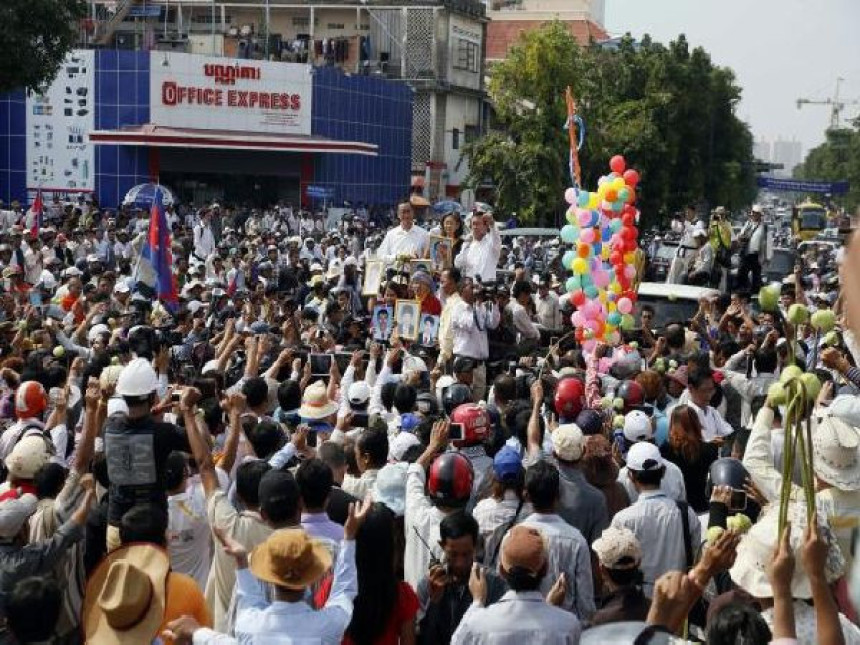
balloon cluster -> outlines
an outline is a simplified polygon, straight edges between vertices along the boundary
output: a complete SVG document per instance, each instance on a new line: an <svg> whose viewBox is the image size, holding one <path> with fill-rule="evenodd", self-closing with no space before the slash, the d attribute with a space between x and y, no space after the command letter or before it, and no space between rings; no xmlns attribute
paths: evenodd
<svg viewBox="0 0 860 645"><path fill-rule="evenodd" d="M634 327L633 311L636 298L635 286L637 274L636 266L639 234L636 224L639 212L634 206L639 175L636 170L628 169L623 156L617 155L610 160L610 173L599 179L597 191L590 192L571 187L565 191L565 199L569 205L566 215L568 223L560 231L562 241L571 246L562 257L562 265L572 273L565 284L570 300L576 309L571 318L577 340L590 352L598 341L615 345L621 341L620 331Z"/></svg>

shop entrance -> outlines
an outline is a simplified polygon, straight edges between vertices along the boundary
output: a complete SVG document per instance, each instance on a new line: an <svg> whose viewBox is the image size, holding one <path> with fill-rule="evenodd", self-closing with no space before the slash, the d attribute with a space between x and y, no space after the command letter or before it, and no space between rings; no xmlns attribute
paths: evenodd
<svg viewBox="0 0 860 645"><path fill-rule="evenodd" d="M160 181L172 189L181 202L199 207L216 201L223 205L258 208L266 208L279 201L296 205L300 203L300 164L301 158L300 154L262 151L241 151L165 148L160 151Z"/></svg>

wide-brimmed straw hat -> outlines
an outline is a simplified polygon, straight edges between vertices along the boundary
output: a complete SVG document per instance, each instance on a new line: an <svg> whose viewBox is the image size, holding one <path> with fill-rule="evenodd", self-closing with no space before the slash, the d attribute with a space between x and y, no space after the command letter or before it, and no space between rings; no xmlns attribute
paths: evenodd
<svg viewBox="0 0 860 645"><path fill-rule="evenodd" d="M109 554L96 569L88 582L84 599L83 622L87 642L102 645L124 645L130 643L149 643L156 637L165 613L167 576L169 572L169 558L165 549L149 544L134 544L116 550Z"/></svg>
<svg viewBox="0 0 860 645"><path fill-rule="evenodd" d="M305 392L303 393L301 405L299 409L299 416L308 419L322 419L336 413L338 409L338 404L328 398L326 384L322 381L317 381L306 388Z"/></svg>
<svg viewBox="0 0 860 645"><path fill-rule="evenodd" d="M756 598L772 598L773 593L767 572L767 568L772 559L774 550L778 541L778 526L779 504L775 503L766 507L756 523L743 537L738 545L736 560L729 572L732 579L737 585ZM788 521L792 526L790 543L796 559L799 560L807 523L805 502L801 499L802 495L796 492L789 504ZM818 516L824 539L830 546L825 566L825 577L828 582L836 581L844 572L845 560L829 526L821 513ZM808 599L813 596L809 580L802 567L796 566L791 583L792 596L796 599Z"/></svg>
<svg viewBox="0 0 860 645"><path fill-rule="evenodd" d="M829 412L818 419L812 434L813 454L813 466L815 473L821 480L842 491L854 491L860 489L860 438L860 429L848 423L844 418Z"/></svg>
<svg viewBox="0 0 860 645"><path fill-rule="evenodd" d="M252 573L259 579L284 588L295 590L301 590L319 580L331 566L332 562L331 552L322 542L311 539L303 529L280 530L273 534L264 542L254 549L250 556L249 567Z"/></svg>

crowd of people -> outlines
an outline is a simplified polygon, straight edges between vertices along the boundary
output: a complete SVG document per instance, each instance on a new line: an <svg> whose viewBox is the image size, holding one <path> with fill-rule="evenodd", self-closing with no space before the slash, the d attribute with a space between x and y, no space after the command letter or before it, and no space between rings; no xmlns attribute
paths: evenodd
<svg viewBox="0 0 860 645"><path fill-rule="evenodd" d="M424 229L408 200L396 206L397 223L373 236L360 215L319 230L301 225L306 217L287 208L167 210L178 302L162 302L138 269L149 238L150 212L55 204L43 219L18 209L0 212L0 475L0 642L19 645L96 643L436 644L593 643L860 643L855 602L860 599L860 577L853 556L860 511L860 350L855 332L860 324L860 240L841 257L840 297L834 301L804 287L800 266L776 305L752 307L748 286L702 300L695 318L653 327L654 309L637 305L637 324L618 346L584 351L573 333L558 244L502 237L488 209L447 213ZM810 415L816 512L804 501L802 463L786 472L786 409L771 393L784 368L815 374L822 386ZM833 310L837 329L823 336L787 312ZM780 533L783 476L796 484L785 505L788 521ZM758 253L753 230L744 255Z"/></svg>

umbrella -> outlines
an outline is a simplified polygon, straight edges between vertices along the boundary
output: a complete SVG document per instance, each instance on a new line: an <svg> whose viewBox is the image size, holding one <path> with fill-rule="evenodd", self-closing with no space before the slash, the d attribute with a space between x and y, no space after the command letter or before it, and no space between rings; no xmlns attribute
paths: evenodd
<svg viewBox="0 0 860 645"><path fill-rule="evenodd" d="M174 205L175 201L172 191L165 186L153 183L143 183L135 186L128 191L123 200L123 205L130 205L138 208L149 209L152 205L156 188L160 188L162 196L162 202L164 206Z"/></svg>
<svg viewBox="0 0 860 645"><path fill-rule="evenodd" d="M444 200L433 205L434 212L438 214L446 214L452 212L462 212L463 208L459 202L452 200Z"/></svg>
<svg viewBox="0 0 860 645"><path fill-rule="evenodd" d="M430 206L430 203L423 197L419 195L412 195L410 198L410 204L415 207L425 207Z"/></svg>

